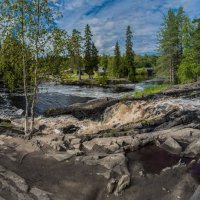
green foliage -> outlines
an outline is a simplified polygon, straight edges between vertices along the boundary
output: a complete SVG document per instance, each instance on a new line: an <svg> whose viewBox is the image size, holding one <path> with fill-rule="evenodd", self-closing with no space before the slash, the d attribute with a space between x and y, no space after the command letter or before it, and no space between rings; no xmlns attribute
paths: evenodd
<svg viewBox="0 0 200 200"><path fill-rule="evenodd" d="M51 53L50 54L55 57L62 56L66 57L67 51L67 33L66 31L61 29L55 28L52 32L51 37L51 41L53 48Z"/></svg>
<svg viewBox="0 0 200 200"><path fill-rule="evenodd" d="M68 46L67 44L68 49L69 59L70 67L74 70L80 70L80 69L82 65L82 59L81 55L83 50L82 45L83 39L80 32L78 30L74 29L73 28L72 35L69 37L68 42Z"/></svg>
<svg viewBox="0 0 200 200"><path fill-rule="evenodd" d="M199 54L200 50L200 36L199 38L200 32L200 21L198 20L193 21L196 23L195 26L191 24L190 20L188 18L184 25L183 32L183 43L185 48L184 49L183 54L183 58L178 69L178 74L179 80L183 83L191 82L193 81L197 81L199 76L200 76L200 58Z"/></svg>
<svg viewBox="0 0 200 200"><path fill-rule="evenodd" d="M104 54L103 55L99 57L100 62L100 66L106 71L107 71L109 63L109 56L108 56Z"/></svg>
<svg viewBox="0 0 200 200"><path fill-rule="evenodd" d="M157 64L158 56L152 55L145 55L143 56L139 55L135 55L135 64L136 68L154 68Z"/></svg>
<svg viewBox="0 0 200 200"><path fill-rule="evenodd" d="M22 58L22 53L23 45L15 38L9 35L8 35L4 41L0 50L0 71L7 87L11 89L17 88L18 87L22 87L23 83L23 75L22 70L23 72L23 67L21 62ZM32 65L33 61L31 61L31 55L28 49L26 51L27 58L28 58L26 63L27 65L31 63Z"/></svg>
<svg viewBox="0 0 200 200"><path fill-rule="evenodd" d="M98 85L107 85L108 83L108 78L105 74L104 76L97 76L95 79Z"/></svg>
<svg viewBox="0 0 200 200"><path fill-rule="evenodd" d="M145 88L144 90L136 92L134 94L135 97L141 97L145 95L149 95L158 93L170 87L169 86L168 84L163 84L161 85L153 85Z"/></svg>
<svg viewBox="0 0 200 200"><path fill-rule="evenodd" d="M182 61L179 67L178 71L178 75L181 82L184 83L195 81L197 81L197 80L200 75L200 63L197 62L195 58L196 58L196 54L195 52L191 50L185 57Z"/></svg>
<svg viewBox="0 0 200 200"><path fill-rule="evenodd" d="M11 122L7 122L3 121L1 123L0 121L0 125L5 126L12 126Z"/></svg>

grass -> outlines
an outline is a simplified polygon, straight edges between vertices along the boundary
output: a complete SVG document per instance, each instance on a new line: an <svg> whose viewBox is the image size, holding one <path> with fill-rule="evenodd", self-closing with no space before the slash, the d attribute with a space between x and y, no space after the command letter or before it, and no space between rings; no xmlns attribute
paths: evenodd
<svg viewBox="0 0 200 200"><path fill-rule="evenodd" d="M134 94L135 97L142 97L144 95L149 95L158 93L164 90L169 88L169 85L167 84L162 84L160 85L153 85L145 88L144 90L140 91L139 91L135 93Z"/></svg>
<svg viewBox="0 0 200 200"><path fill-rule="evenodd" d="M0 125L5 126L11 126L13 125L9 122L6 122L2 121L1 123L0 121Z"/></svg>

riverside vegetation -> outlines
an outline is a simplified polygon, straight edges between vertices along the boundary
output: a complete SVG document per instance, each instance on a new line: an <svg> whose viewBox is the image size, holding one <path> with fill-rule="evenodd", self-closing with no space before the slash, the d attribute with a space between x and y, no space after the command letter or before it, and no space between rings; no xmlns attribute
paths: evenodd
<svg viewBox="0 0 200 200"><path fill-rule="evenodd" d="M41 200L90 199L134 199L138 200L151 199L176 200L174 199L193 200L198 199L200 195L200 86L199 78L200 74L200 20L195 18L192 22L181 7L176 11L170 9L163 19L163 24L158 38L159 46L159 55L136 55L133 49L133 35L130 25L126 31L126 41L124 54L122 54L118 41L115 46L114 55L100 55L93 41L91 27L86 24L83 37L78 30L74 29L70 35L56 25L56 21L62 16L54 3L43 0L2 0L0 6L1 43L0 54L0 69L2 84L12 93L23 86L25 110L18 110L13 114L0 117L0 199L19 200L37 199ZM157 77L162 78L162 84L148 87L142 91L125 97L115 98L110 97L91 99L86 102L48 109L38 117L35 112L39 94L39 86L41 82L53 80L60 84L91 85L106 86L110 84L135 83L148 77ZM0 102L6 103L0 97Z"/></svg>

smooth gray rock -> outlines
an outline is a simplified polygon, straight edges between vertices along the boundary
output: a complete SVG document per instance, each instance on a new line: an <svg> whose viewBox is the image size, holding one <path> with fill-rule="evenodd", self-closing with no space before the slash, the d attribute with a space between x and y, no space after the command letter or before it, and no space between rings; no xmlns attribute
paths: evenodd
<svg viewBox="0 0 200 200"><path fill-rule="evenodd" d="M190 199L191 200L199 200L200 198L200 187L199 185L195 192Z"/></svg>
<svg viewBox="0 0 200 200"><path fill-rule="evenodd" d="M188 146L184 152L184 155L190 157L194 157L198 155L200 155L200 139L197 140L193 142L189 145Z"/></svg>
<svg viewBox="0 0 200 200"><path fill-rule="evenodd" d="M161 145L160 146L160 147L170 152L171 153L176 154L180 154L182 152L182 148L179 144L179 143L174 140L174 139L170 137Z"/></svg>
<svg viewBox="0 0 200 200"><path fill-rule="evenodd" d="M113 193L114 190L116 185L116 180L113 178L108 182L107 187L107 193L109 194Z"/></svg>
<svg viewBox="0 0 200 200"><path fill-rule="evenodd" d="M130 180L131 182L130 177L130 175L123 175L120 179L118 183L117 187L115 191L115 195L118 196L120 192L121 192L127 187L130 185Z"/></svg>

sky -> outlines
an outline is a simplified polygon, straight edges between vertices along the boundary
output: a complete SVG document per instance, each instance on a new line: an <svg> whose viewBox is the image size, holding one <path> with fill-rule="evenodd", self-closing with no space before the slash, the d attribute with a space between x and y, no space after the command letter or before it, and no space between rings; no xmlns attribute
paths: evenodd
<svg viewBox="0 0 200 200"><path fill-rule="evenodd" d="M125 41L125 35L127 26L130 25L133 32L134 51L138 54L155 54L157 50L157 36L161 25L163 21L163 17L169 8L176 10L181 6L183 6L186 13L188 15L192 18L200 17L200 0L51 0L58 5L63 13L63 18L58 21L58 25L69 33L70 35L73 28L75 28L82 32L86 24L90 25L93 36L93 40L100 53L113 54L115 44L118 39L122 52L124 51Z"/></svg>

